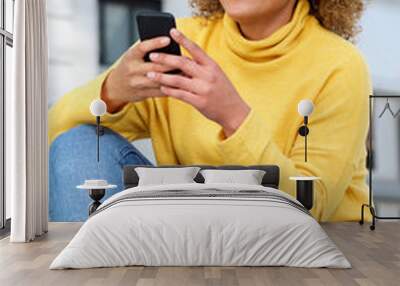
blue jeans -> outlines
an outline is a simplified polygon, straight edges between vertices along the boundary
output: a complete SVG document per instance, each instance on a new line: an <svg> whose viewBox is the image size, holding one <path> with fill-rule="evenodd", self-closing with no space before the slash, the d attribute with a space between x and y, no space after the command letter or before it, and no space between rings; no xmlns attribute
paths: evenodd
<svg viewBox="0 0 400 286"><path fill-rule="evenodd" d="M100 137L100 164L97 163L96 150L96 130L95 126L89 125L82 125L72 129L67 132L60 135L50 146L49 161L49 221L85 221L88 217L88 207L92 200L90 199L86 190L79 190L75 186L83 184L85 180L92 179L105 179L111 184L116 184L118 189L108 190L104 199L114 194L123 190L122 170L124 165L136 164L147 165L152 165L131 143L121 136L109 129L104 128L104 135Z"/></svg>

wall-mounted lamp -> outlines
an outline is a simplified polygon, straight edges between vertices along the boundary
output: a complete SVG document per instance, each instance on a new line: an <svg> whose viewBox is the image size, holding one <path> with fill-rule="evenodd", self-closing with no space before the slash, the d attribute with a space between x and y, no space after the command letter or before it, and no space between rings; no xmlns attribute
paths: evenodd
<svg viewBox="0 0 400 286"><path fill-rule="evenodd" d="M96 179L85 180L84 184L77 186L78 189L88 190L90 198L94 201L89 205L89 215L93 214L101 204L100 200L105 196L105 192L109 189L113 189L117 187L116 185L112 185L107 182L107 180L101 179L96 178ZM100 137L102 134L101 125L101 118L107 111L107 106L105 102L99 99L98 99L91 102L89 110L91 114L96 117L97 154L97 163L101 162L100 161Z"/></svg>
<svg viewBox="0 0 400 286"><path fill-rule="evenodd" d="M306 99L299 102L298 107L298 112L302 117L303 115L304 120L303 127L302 125L299 129L299 135L305 137L305 161L306 163L308 159L307 154L307 137L310 131L308 127L308 119L309 117L312 113L314 109L314 105L312 101L308 99Z"/></svg>
<svg viewBox="0 0 400 286"><path fill-rule="evenodd" d="M90 111L92 115L96 117L96 124L97 144L97 162L101 161L100 160L100 136L100 132L101 116L103 116L107 111L107 106L105 102L99 99L92 101L91 105L90 106Z"/></svg>
<svg viewBox="0 0 400 286"><path fill-rule="evenodd" d="M314 181L318 180L321 178L315 177L299 176L301 177L290 177L290 180L296 181L296 199L303 204L306 209L311 210L313 207L314 197L313 192L314 194ZM310 131L308 127L308 120L310 116L314 110L314 105L312 101L308 99L306 99L299 102L298 107L298 112L304 119L303 124L298 131L299 135L305 138L305 163L308 160L307 155L307 137Z"/></svg>

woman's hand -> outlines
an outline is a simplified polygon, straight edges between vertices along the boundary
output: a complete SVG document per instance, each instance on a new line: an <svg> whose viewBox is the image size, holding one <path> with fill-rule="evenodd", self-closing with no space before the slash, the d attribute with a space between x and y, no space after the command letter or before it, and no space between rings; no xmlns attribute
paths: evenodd
<svg viewBox="0 0 400 286"><path fill-rule="evenodd" d="M108 76L103 85L101 97L106 103L108 112L113 113L118 111L125 105L130 102L136 102L151 97L158 97L163 96L160 90L160 84L150 80L145 76L149 72L165 72L172 69L171 68L155 63L146 63L143 59L146 54L151 51L168 46L170 42L170 37L160 37L157 38L141 42L129 49L123 56L121 60Z"/></svg>
<svg viewBox="0 0 400 286"><path fill-rule="evenodd" d="M163 66L167 66L181 70L183 74L174 75L156 71L149 71L146 76L155 83L161 84L161 92L166 95L183 101L191 105L201 112L203 115L221 125L224 131L226 137L231 136L240 126L250 112L250 108L240 96L232 84L219 66L199 47L188 39L181 33L175 29L171 29L171 36L175 41L186 49L191 54L192 59L185 57L159 53L151 53L150 58L153 63Z"/></svg>

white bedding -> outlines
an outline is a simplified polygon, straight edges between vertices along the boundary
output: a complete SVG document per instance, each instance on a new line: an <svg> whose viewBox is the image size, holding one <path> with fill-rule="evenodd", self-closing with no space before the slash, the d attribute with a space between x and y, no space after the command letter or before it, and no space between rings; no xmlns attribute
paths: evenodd
<svg viewBox="0 0 400 286"><path fill-rule="evenodd" d="M69 244L51 264L50 269L108 267L135 265L156 266L277 266L351 268L350 264L315 220L311 216L295 207L277 200L250 197L199 197L177 196L169 198L143 198L127 200L122 199L138 192L178 190L205 193L213 191L235 191L246 190L263 191L286 198L298 204L293 198L275 189L251 185L211 184L183 184L178 185L150 186L135 187L114 195L102 204L96 214L89 218Z"/></svg>

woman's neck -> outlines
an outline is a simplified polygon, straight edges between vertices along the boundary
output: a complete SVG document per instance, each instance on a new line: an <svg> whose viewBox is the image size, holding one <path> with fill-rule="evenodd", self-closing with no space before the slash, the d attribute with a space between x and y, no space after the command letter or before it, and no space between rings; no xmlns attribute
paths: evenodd
<svg viewBox="0 0 400 286"><path fill-rule="evenodd" d="M270 16L265 16L257 18L256 17L248 21L242 21L238 23L239 28L241 32L244 37L250 40L261 40L267 38L280 28L290 22L296 5L297 1L288 1L288 4L280 10L274 13Z"/></svg>

